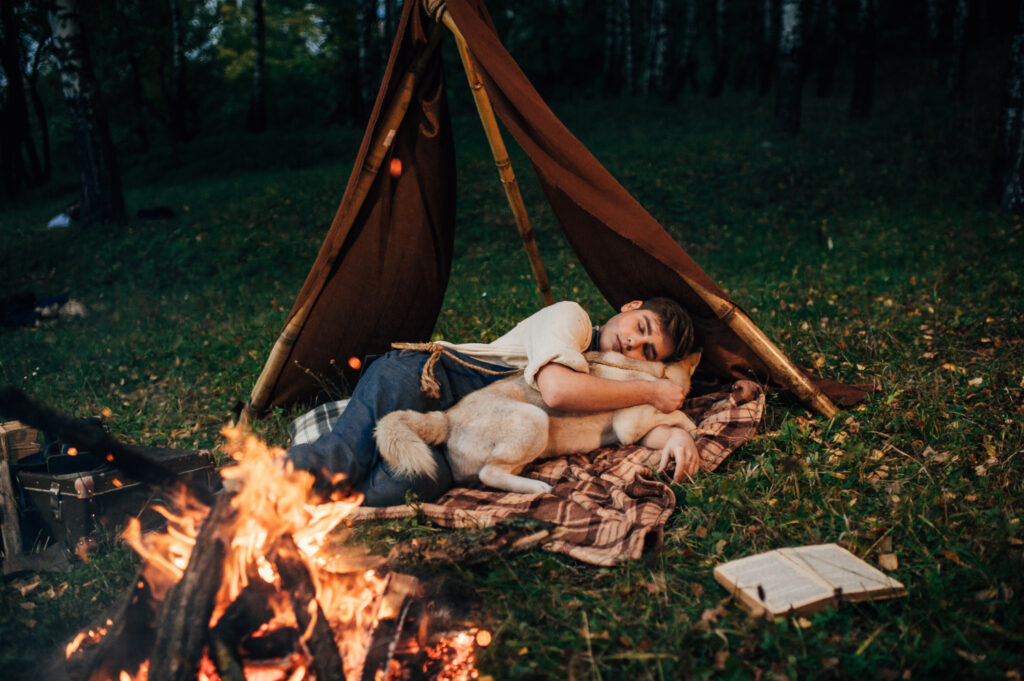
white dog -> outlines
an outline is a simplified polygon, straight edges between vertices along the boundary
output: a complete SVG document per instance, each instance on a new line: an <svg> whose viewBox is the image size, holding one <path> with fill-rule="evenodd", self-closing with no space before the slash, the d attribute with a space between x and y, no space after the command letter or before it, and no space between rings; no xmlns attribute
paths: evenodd
<svg viewBox="0 0 1024 681"><path fill-rule="evenodd" d="M611 411L592 413L569 413L554 411L545 406L538 391L527 385L521 374L494 383L468 395L448 410L424 413L407 410L393 412L380 419L374 433L382 457L396 473L409 476L426 475L436 480L436 464L428 444L446 443L454 479L459 483L476 477L489 486L512 492L541 493L552 489L547 483L519 476L518 472L535 459L588 451L604 446L636 443L655 427L661 425L680 427L692 432L696 426L682 411L664 413L647 404ZM653 380L667 378L688 392L691 377L700 359L699 351L671 364L636 360L611 352L591 352L586 354L592 376L621 380ZM660 468L664 468L668 454L663 450Z"/></svg>

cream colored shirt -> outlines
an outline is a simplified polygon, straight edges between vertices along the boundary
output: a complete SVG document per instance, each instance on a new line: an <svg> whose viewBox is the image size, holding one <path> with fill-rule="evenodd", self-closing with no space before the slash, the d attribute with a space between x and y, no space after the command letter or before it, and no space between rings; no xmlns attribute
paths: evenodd
<svg viewBox="0 0 1024 681"><path fill-rule="evenodd" d="M592 342L593 328L590 318L579 304L571 301L562 301L542 309L520 322L510 331L491 343L454 344L440 341L445 345L466 355L494 364L523 369L526 381L536 389L536 374L546 364L554 362L583 373L588 373L588 365L583 355Z"/></svg>

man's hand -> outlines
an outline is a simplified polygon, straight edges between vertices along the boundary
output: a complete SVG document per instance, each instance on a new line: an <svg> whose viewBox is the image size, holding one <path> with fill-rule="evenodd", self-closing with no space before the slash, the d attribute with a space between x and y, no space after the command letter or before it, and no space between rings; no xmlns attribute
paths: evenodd
<svg viewBox="0 0 1024 681"><path fill-rule="evenodd" d="M666 379L659 379L651 383L654 387L652 396L648 403L663 413L669 413L681 409L687 393L679 386Z"/></svg>
<svg viewBox="0 0 1024 681"><path fill-rule="evenodd" d="M675 473L672 481L678 483L689 478L700 470L700 460L695 443L691 434L686 429L661 425L653 429L641 440L641 444L651 449L659 450L660 457L657 469L658 473L664 472L670 460L675 460Z"/></svg>

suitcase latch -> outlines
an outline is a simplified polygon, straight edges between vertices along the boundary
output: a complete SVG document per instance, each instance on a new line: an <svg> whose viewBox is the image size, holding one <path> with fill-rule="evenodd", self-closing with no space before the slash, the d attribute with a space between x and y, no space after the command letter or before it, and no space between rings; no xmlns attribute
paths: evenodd
<svg viewBox="0 0 1024 681"><path fill-rule="evenodd" d="M49 490L50 496L50 505L53 517L57 521L62 521L62 503L60 494L61 490L59 482L52 482Z"/></svg>

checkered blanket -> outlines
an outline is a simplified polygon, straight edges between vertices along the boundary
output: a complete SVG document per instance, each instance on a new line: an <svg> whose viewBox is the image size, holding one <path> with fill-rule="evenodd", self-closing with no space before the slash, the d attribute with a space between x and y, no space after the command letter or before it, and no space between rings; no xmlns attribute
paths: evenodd
<svg viewBox="0 0 1024 681"><path fill-rule="evenodd" d="M552 523L557 527L542 546L592 564L611 565L640 557L646 549L661 547L665 523L675 506L675 497L667 481L657 479L651 467L657 463L657 453L638 446L622 446L535 462L522 473L554 485L550 493L529 495L500 491L477 484L450 490L434 503L378 508L361 507L355 510L349 519L394 519L420 514L446 528L489 526L506 519L527 515ZM714 471L730 453L753 436L763 413L765 397L761 386L749 381L737 381L729 392L719 392L688 400L683 408L698 426L694 436L704 471Z"/></svg>

